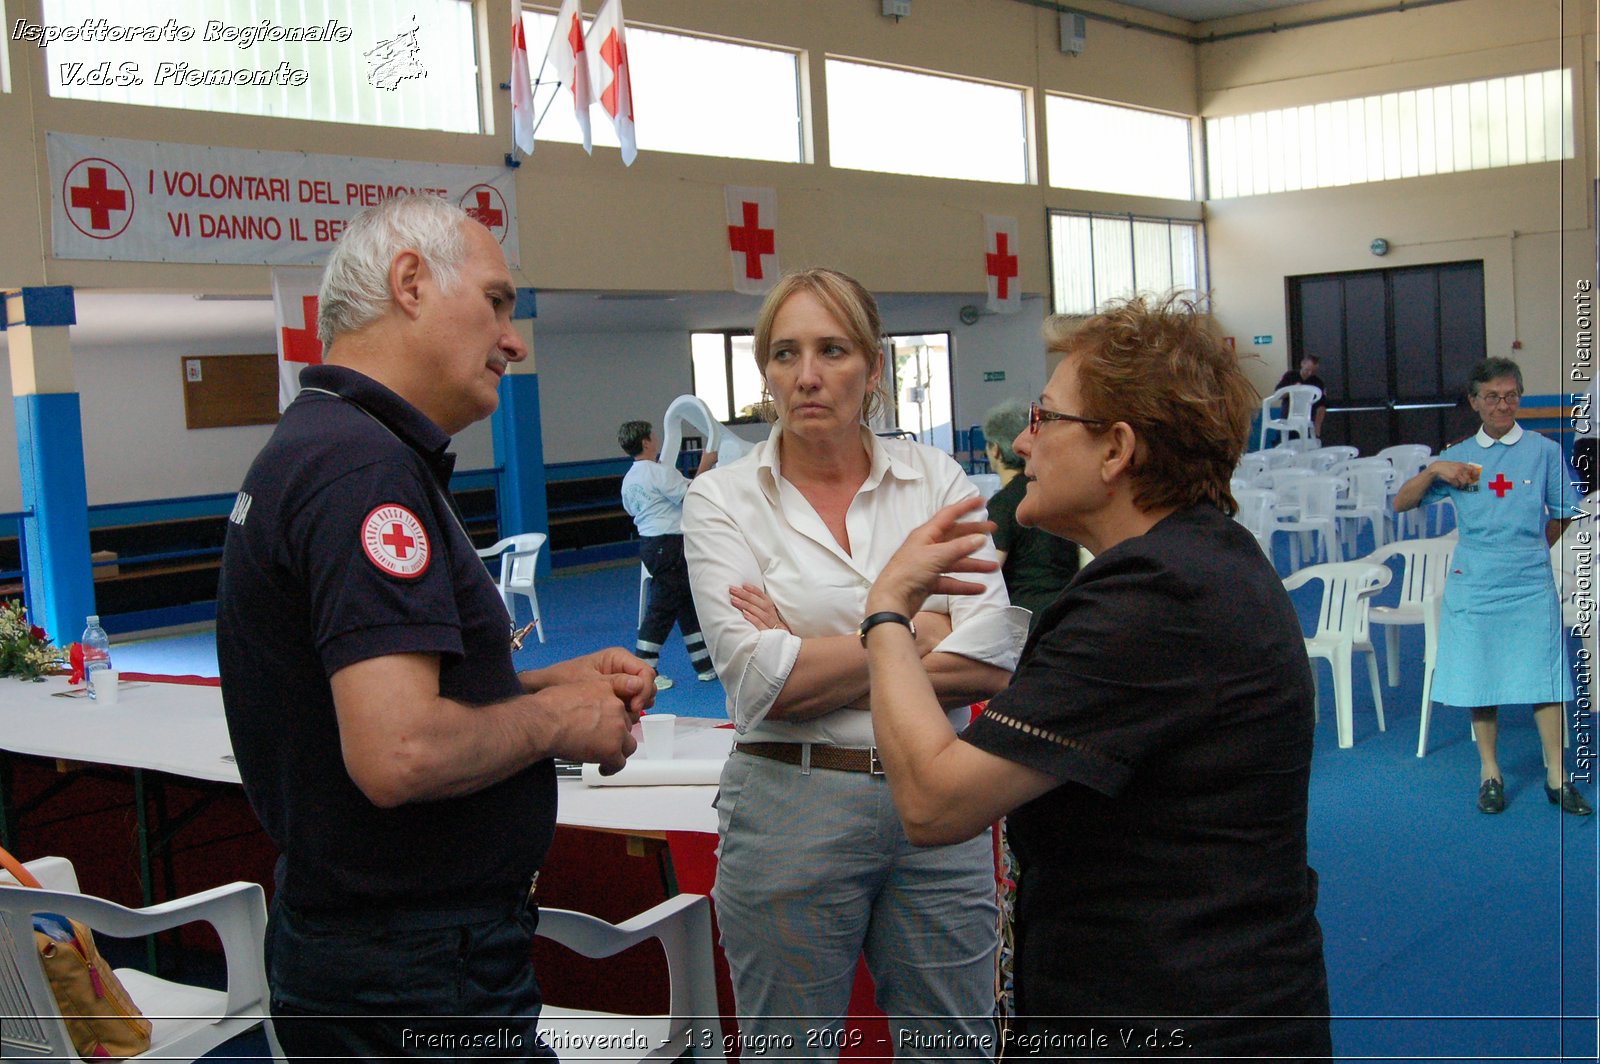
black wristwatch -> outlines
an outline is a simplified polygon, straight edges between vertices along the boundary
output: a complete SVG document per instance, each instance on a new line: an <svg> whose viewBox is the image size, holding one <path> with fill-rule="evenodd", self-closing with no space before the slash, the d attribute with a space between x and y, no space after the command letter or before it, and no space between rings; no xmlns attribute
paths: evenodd
<svg viewBox="0 0 1600 1064"><path fill-rule="evenodd" d="M915 638L916 630L913 620L909 617L899 613L888 611L882 611L867 616L860 624L858 628L858 635L864 648L867 634L874 626L885 623L897 623L905 626Z"/></svg>

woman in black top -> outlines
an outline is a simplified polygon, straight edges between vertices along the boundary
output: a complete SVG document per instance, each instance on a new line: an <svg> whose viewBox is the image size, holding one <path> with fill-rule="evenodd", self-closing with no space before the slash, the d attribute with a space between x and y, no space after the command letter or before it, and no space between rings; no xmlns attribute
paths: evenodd
<svg viewBox="0 0 1600 1064"><path fill-rule="evenodd" d="M1295 612L1272 566L1233 514L1228 478L1246 442L1255 393L1192 302L1116 304L1071 333L1056 319L1047 328L1051 349L1065 355L1015 443L1030 483L1016 518L1082 543L1097 557L1038 621L1012 683L959 738L944 722L906 629L874 614L913 614L927 594L963 592L961 574L994 568L971 557L988 525L963 520L971 504L949 506L913 533L877 579L866 601L874 726L897 809L912 840L929 844L969 837L1004 815L1023 868L1017 912L1017 1023L1010 1051L1055 1056L1327 1057L1332 1054L1321 934L1314 913L1318 880L1306 861L1307 794L1313 737L1313 685Z"/></svg>

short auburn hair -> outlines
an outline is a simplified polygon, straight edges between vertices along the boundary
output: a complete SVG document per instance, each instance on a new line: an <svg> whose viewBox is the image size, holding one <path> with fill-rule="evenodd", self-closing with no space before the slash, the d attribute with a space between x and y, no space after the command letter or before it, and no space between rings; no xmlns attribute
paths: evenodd
<svg viewBox="0 0 1600 1064"><path fill-rule="evenodd" d="M1050 350L1075 357L1080 406L1079 414L1112 423L1125 422L1135 431L1136 447L1130 471L1136 505L1145 510L1188 506L1207 500L1232 517L1238 510L1229 481L1245 448L1259 396L1240 368L1236 354L1223 345L1203 308L1204 298L1194 293L1174 293L1158 300L1142 296L1112 302L1085 322L1054 316L1046 320L1045 335ZM1109 426L1089 426L1090 430L1103 433Z"/></svg>

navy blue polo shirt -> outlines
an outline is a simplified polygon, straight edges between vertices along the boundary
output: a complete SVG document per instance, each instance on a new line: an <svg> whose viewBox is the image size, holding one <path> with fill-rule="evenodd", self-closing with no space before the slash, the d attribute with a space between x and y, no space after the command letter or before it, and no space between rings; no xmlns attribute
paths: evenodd
<svg viewBox="0 0 1600 1064"><path fill-rule="evenodd" d="M350 664L392 653L439 654L441 693L471 706L501 701L522 693L509 650L508 619L496 589L460 524L446 486L454 463L445 433L391 390L352 369L324 365L302 371L302 387L245 479L228 527L219 589L217 635L223 697L234 750L249 801L279 849L278 886L284 903L307 911L384 908L457 909L511 900L539 868L553 835L556 800L553 764L547 759L472 795L380 809L357 788L344 767L329 677Z"/></svg>

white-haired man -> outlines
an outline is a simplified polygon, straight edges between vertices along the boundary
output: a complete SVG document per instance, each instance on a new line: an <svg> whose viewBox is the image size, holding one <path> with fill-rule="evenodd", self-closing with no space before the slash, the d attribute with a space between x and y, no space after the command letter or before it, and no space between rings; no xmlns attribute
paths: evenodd
<svg viewBox="0 0 1600 1064"><path fill-rule="evenodd" d="M513 667L504 608L461 523L448 490L450 436L494 412L505 368L528 354L510 319L515 293L502 251L486 229L436 197L391 200L353 220L330 257L322 283L318 323L326 364L303 370L301 392L250 469L230 520L219 592L217 632L224 701L238 765L252 806L282 853L266 942L276 1033L292 1058L389 1058L485 1044L496 1054L549 1055L534 1035L541 1000L529 957L536 916L529 889L553 835L556 797L552 755L619 768L635 747L628 730L654 698L653 670L619 648L518 674Z"/></svg>

